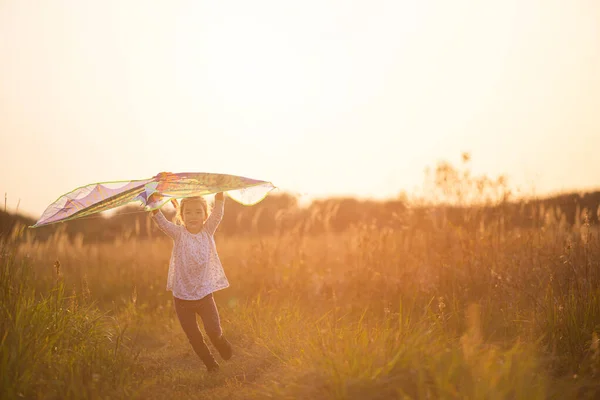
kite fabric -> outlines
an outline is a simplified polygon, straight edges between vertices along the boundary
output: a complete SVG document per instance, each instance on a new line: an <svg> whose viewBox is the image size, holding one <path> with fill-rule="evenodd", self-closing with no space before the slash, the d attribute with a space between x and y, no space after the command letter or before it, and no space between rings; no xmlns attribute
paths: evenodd
<svg viewBox="0 0 600 400"><path fill-rule="evenodd" d="M220 192L227 192L228 196L243 205L253 205L263 200L275 187L271 182L247 178L233 175L209 173L161 173L152 178L141 180L106 182L90 184L76 189L62 196L48 206L33 228L83 217L124 205L131 202L140 201L147 211L158 209L172 199L207 195ZM157 193L163 196L158 202L149 203L148 200L153 193Z"/></svg>

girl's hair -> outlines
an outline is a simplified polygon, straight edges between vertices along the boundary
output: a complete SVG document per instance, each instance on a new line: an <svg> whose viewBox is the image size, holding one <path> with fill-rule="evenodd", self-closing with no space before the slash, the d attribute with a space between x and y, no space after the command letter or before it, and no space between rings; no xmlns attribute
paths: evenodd
<svg viewBox="0 0 600 400"><path fill-rule="evenodd" d="M201 196L194 196L192 197L183 198L179 203L176 209L176 214L174 218L174 223L180 225L184 225L183 214L185 206L188 202L195 201L200 201L205 213L205 220L208 216L208 206L207 202L205 198Z"/></svg>

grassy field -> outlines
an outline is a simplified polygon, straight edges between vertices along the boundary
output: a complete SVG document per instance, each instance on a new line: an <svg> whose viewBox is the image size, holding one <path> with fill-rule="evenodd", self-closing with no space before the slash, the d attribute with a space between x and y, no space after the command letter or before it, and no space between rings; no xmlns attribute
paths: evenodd
<svg viewBox="0 0 600 400"><path fill-rule="evenodd" d="M301 230L274 236L216 236L217 244L231 287L216 294L224 329L236 353L215 375L208 375L188 344L174 313L170 293L164 290L171 242L157 231L149 240L130 235L104 244L83 244L82 237L71 240L59 232L45 242L32 241L18 231L1 243L0 298L0 398L80 399L128 398L287 399L499 399L598 398L600 394L600 235L584 220L571 227L550 217L542 228L530 229L506 229L501 220L468 230L441 220L425 228L408 220L401 229L381 229L366 224L341 233L304 234Z"/></svg>

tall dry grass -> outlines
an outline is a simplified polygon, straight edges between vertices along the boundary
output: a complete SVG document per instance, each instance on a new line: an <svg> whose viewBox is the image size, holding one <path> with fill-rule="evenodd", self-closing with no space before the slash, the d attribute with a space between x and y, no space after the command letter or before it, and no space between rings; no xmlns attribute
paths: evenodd
<svg viewBox="0 0 600 400"><path fill-rule="evenodd" d="M505 229L500 220L472 230L452 225L437 213L432 224L406 222L404 228L395 230L363 225L341 234L307 235L299 231L268 237L217 237L219 252L232 286L216 296L229 330L240 343L251 343L265 349L266 365L276 365L280 375L270 383L248 389L248 396L286 398L487 398L538 398L598 395L600 308L600 239L597 230L584 221L572 228L551 219L540 229ZM173 316L170 296L164 289L171 244L166 237L140 241L136 236L122 237L111 243L83 245L81 240L70 241L59 233L44 243L26 239L3 257L3 294L2 356L6 390L12 393L38 393L48 389L92 394L106 375L115 393L130 393L134 385L143 386L143 366L136 364L135 350L121 348L115 337L153 337L152 324ZM58 284L53 264L59 260L62 277ZM136 327L121 334L114 326ZM67 354L54 349L71 349Z"/></svg>
<svg viewBox="0 0 600 400"><path fill-rule="evenodd" d="M448 219L443 207L433 208L425 220L407 213L395 229L363 224L341 233L312 233L307 223L276 235L216 236L219 253L232 287L216 294L225 330L234 343L244 379L189 377L194 390L210 390L227 385L225 398L342 399L444 398L503 399L599 398L600 344L600 237L597 226L590 225L589 210L580 210L575 225L568 225L559 210L535 210L537 225L518 229L507 224L500 205L496 217L477 224L457 224ZM156 231L148 240L128 233L109 243L85 244L81 236L72 240L60 231L43 243L18 231L2 244L0 359L3 398L21 395L32 398L105 398L163 398L174 394L189 395L183 377L165 365L145 364L144 357L159 349L190 351L176 322L169 293L165 291L166 275L172 242ZM483 190L501 202L507 197L501 188L457 181L471 176L451 173L445 168L439 186L460 205L469 190ZM57 280L54 264L60 263L61 278Z"/></svg>
<svg viewBox="0 0 600 400"><path fill-rule="evenodd" d="M0 397L4 399L30 398L53 399L89 399L114 397L125 398L135 394L136 388L133 373L138 351L129 346L125 331L116 320L98 309L91 298L75 291L64 282L60 262L56 260L45 265L32 263L27 253L21 257L15 243L0 242ZM38 280L40 267L47 267L47 276L41 290Z"/></svg>

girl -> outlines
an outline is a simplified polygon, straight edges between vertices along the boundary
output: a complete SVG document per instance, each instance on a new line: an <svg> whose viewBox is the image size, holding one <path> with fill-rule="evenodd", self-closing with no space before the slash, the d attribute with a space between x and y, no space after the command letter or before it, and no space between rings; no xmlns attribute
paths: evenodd
<svg viewBox="0 0 600 400"><path fill-rule="evenodd" d="M174 198L172 202L177 209L176 224L168 221L159 210L152 211L154 221L163 232L173 239L174 243L169 265L167 289L172 291L176 313L184 331L195 352L204 363L210 372L219 370L219 366L205 342L196 322L196 314L200 315L209 338L224 360L230 359L232 355L231 345L223 335L218 312L212 293L229 286L216 250L214 234L223 216L224 208L223 192L216 194L214 209L208 217L207 202L203 197L184 198L179 206ZM155 193L150 198L150 203L159 202L162 196Z"/></svg>

